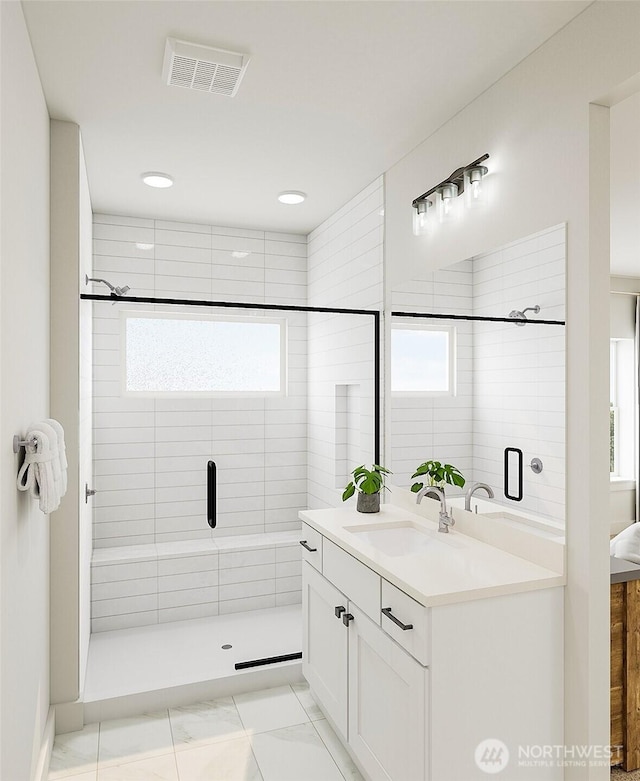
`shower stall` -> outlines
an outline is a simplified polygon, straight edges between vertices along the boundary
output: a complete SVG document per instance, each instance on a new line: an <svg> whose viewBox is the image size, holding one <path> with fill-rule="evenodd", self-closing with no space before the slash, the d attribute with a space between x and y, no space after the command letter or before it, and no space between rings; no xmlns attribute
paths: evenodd
<svg viewBox="0 0 640 781"><path fill-rule="evenodd" d="M299 510L336 505L351 469L363 462L380 461L380 310L308 305L306 278L306 237L181 225L121 225L127 218L97 218L95 225L94 267L80 305L92 309L93 373L93 485L86 486L88 502L93 503L93 552L91 560L91 637L84 700L90 720L123 714L164 702L181 702L211 696L298 679L301 648Z"/></svg>

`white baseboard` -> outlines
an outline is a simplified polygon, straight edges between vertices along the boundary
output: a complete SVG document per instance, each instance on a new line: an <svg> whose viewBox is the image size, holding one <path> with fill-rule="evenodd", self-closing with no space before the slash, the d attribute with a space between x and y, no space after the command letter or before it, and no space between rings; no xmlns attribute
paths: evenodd
<svg viewBox="0 0 640 781"><path fill-rule="evenodd" d="M55 704L55 720L56 734L60 734L77 731L83 729L84 725L84 703L80 701Z"/></svg>
<svg viewBox="0 0 640 781"><path fill-rule="evenodd" d="M33 781L47 781L51 757L55 736L55 727L56 721L54 705L49 708L47 719L45 725L42 741L35 772L34 774Z"/></svg>

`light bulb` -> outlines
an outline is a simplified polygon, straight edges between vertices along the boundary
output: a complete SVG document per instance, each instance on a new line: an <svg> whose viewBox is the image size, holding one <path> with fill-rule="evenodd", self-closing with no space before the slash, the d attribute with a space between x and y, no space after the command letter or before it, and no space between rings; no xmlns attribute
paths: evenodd
<svg viewBox="0 0 640 781"><path fill-rule="evenodd" d="M488 170L485 166L476 166L465 171L465 205L469 208L475 208L484 204L486 200L486 189L484 186L483 178L486 174Z"/></svg>
<svg viewBox="0 0 640 781"><path fill-rule="evenodd" d="M433 221L431 215L433 204L431 201L423 200L415 204L413 214L413 229L414 235L424 235L431 232L432 225Z"/></svg>
<svg viewBox="0 0 640 781"><path fill-rule="evenodd" d="M456 216L457 208L456 202L459 191L458 185L450 182L444 184L437 189L438 197L438 221L441 223L451 221Z"/></svg>

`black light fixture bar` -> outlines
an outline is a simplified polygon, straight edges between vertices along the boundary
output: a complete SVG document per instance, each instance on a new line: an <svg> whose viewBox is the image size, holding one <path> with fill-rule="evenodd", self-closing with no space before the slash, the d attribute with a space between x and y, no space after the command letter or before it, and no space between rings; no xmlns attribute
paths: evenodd
<svg viewBox="0 0 640 781"><path fill-rule="evenodd" d="M80 293L80 299L114 304L118 302L148 304L222 308L249 309L267 311L285 311L330 314L364 315L373 317L374 333L374 449L373 464L379 464L381 456L381 347L380 343L381 331L381 314L379 310L342 308L336 307L320 307L276 304L199 300L168 298L160 298L144 296L123 296Z"/></svg>
<svg viewBox="0 0 640 781"><path fill-rule="evenodd" d="M458 194L462 194L464 190L464 172L470 169L482 165L489 157L488 152L471 163L457 169L451 173L449 177L442 181L413 200L412 205L415 208L419 202L426 200L429 196L434 194L441 187L448 184L454 184L458 186Z"/></svg>

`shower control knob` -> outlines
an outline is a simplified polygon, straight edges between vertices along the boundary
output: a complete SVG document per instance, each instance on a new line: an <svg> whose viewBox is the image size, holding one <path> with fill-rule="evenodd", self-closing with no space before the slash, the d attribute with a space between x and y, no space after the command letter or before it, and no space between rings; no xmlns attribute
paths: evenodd
<svg viewBox="0 0 640 781"><path fill-rule="evenodd" d="M88 503L88 499L96 494L97 491L94 489L90 489L86 483L85 486L85 503Z"/></svg>
<svg viewBox="0 0 640 781"><path fill-rule="evenodd" d="M529 465L532 471L536 474L540 474L543 470L543 465L542 461L538 458L533 458Z"/></svg>

